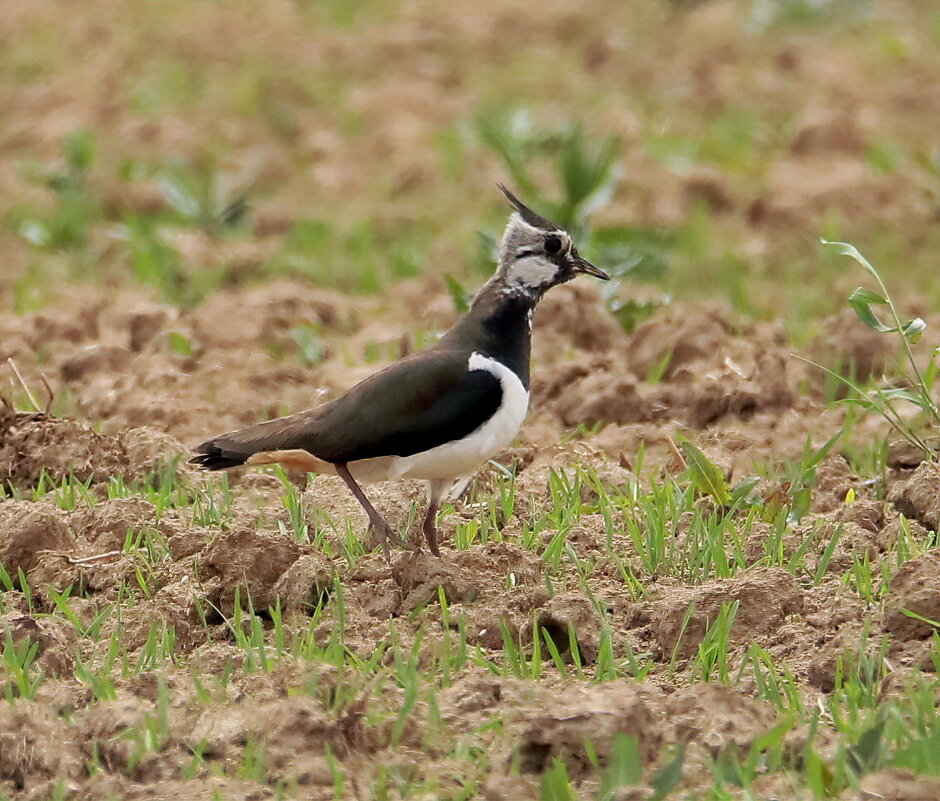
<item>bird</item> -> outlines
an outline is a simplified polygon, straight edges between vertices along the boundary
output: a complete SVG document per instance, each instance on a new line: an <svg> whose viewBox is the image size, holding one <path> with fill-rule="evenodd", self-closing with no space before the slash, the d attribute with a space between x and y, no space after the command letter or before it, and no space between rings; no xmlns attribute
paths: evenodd
<svg viewBox="0 0 940 801"><path fill-rule="evenodd" d="M440 558L436 518L443 495L457 484L467 482L480 466L507 448L519 432L529 407L531 334L534 309L547 291L582 274L608 281L609 275L580 256L569 232L527 207L505 185L497 184L512 208L499 246L497 270L476 294L465 314L435 344L389 365L351 388L347 393L319 407L259 423L214 437L199 445L189 462L206 472L277 463L298 472L338 475L365 511L388 561L391 544L410 550L421 549L397 534L367 498L360 484L402 479L419 479L429 481L429 501L421 530L430 553Z"/></svg>

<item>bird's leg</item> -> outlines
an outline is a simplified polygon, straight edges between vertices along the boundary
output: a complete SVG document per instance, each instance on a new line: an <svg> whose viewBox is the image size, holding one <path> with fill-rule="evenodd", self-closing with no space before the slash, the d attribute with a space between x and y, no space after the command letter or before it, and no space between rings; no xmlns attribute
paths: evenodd
<svg viewBox="0 0 940 801"><path fill-rule="evenodd" d="M447 491L446 496L448 500L456 502L462 497L467 490L474 477L472 473L471 475L458 478Z"/></svg>
<svg viewBox="0 0 940 801"><path fill-rule="evenodd" d="M368 515L371 524L380 538L384 554L390 560L389 541L406 549L413 548L399 536L389 525L381 515L372 505L352 476L345 463L336 463L335 467L337 474L342 478Z"/></svg>
<svg viewBox="0 0 940 801"><path fill-rule="evenodd" d="M423 524L423 533L431 553L437 557L441 556L438 546L437 538L436 517L442 495L451 482L439 479L429 481L429 504Z"/></svg>

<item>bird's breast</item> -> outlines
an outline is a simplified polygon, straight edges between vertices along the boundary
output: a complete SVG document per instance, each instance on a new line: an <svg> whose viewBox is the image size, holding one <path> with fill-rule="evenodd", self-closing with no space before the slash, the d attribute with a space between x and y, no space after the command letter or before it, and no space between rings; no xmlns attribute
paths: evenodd
<svg viewBox="0 0 940 801"><path fill-rule="evenodd" d="M502 399L496 413L471 435L479 434L483 442L492 444L498 452L508 446L516 436L524 421L528 409L529 393L515 372L497 360L474 352L468 360L469 371L483 370L491 373L499 380L502 392ZM491 458L494 453L485 458Z"/></svg>

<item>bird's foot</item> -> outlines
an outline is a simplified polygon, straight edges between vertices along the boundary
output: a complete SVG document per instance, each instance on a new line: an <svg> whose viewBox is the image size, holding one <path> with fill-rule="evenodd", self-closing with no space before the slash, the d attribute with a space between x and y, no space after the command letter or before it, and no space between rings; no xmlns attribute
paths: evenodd
<svg viewBox="0 0 940 801"><path fill-rule="evenodd" d="M395 531L391 527L386 524L383 531L379 534L387 541L406 550L420 550L419 546L411 543L402 537Z"/></svg>
<svg viewBox="0 0 940 801"><path fill-rule="evenodd" d="M345 463L336 463L335 468L338 474L344 481L365 510L370 521L370 527L378 538L383 550L386 560L390 562L390 553L389 542L410 551L414 548L391 528L382 516L374 507L365 495L351 474Z"/></svg>
<svg viewBox="0 0 940 801"><path fill-rule="evenodd" d="M409 551L415 551L420 550L420 546L404 539L384 521L380 525L370 521L367 531L367 537L365 544L367 550L373 550L376 545L380 545L387 562L391 560L390 544Z"/></svg>

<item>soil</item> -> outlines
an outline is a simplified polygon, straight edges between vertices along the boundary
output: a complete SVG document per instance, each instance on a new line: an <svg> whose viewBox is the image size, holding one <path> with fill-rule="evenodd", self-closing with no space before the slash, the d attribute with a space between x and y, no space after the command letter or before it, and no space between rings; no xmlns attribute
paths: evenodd
<svg viewBox="0 0 940 801"><path fill-rule="evenodd" d="M377 238L416 224L415 202L430 196L428 217L445 223L479 210L500 170L477 154L458 167L459 198L438 184L448 140L486 96L463 66L519 60L519 81L531 79L519 42L550 54L567 45L550 78L596 105L596 126L622 134L625 181L599 217L618 224L677 225L704 208L715 225L738 224L747 232L740 257L759 261L786 235L805 248L825 223L924 230L937 220L936 194L909 165L872 169L876 145L909 134L925 154L933 141L940 80L909 58L909 37L885 35L872 65L799 32L784 32L764 54L759 40L743 37L734 2L650 3L635 27L617 25L623 5L603 0L588 13L567 3L402 4L365 31L324 23L314 48L297 24L300 4L203 4L161 15L97 1L81 14L52 0L37 0L0 15L0 43L15 44L25 26L56 42L57 68L16 50L23 82L0 85L0 213L50 202L23 164L60 162L64 138L83 126L100 132L99 162L175 159L201 164L225 142L225 178L259 187L250 242L197 230L178 231L172 245L195 276L225 268L223 287L199 303L172 305L135 283L53 282L37 311L18 299L33 256L12 223L1 230L0 300L0 352L0 591L0 650L33 648L42 682L33 696L0 681L0 799L366 799L378 780L426 782L428 799L468 797L459 777L473 763L472 798L536 799L545 770L561 763L578 791L593 798L594 762L606 764L622 731L635 736L647 781L667 753L687 749L680 791L692 798L713 786L712 761L747 751L783 718L746 677L734 687L707 681L695 658L715 617L733 606L729 660L734 671L754 645L795 678L807 709L832 692L864 641L873 651L886 637L889 678L935 670L931 646L940 612L940 555L924 547L898 565L897 542L935 543L940 526L940 468L903 444L892 444L882 477L858 476L846 441L816 465L805 515L780 538L781 555L803 554L802 575L763 563L774 517L754 522L736 575L702 581L646 570L626 536L611 559L597 496L632 485L655 486L687 468L682 439L694 441L733 487L749 477L768 510L787 500L795 463L844 427L846 409L833 407L820 373L793 354L865 379L882 373L896 355L884 339L841 312L820 322L798 348L782 323L750 318L718 301L669 302L628 334L608 311L600 289L586 280L552 291L535 315L531 412L518 439L441 518L442 560L419 551L346 558L347 541L368 537L366 515L335 476L292 483L309 529L327 548L293 538L284 482L272 473L232 472L225 487L184 464L190 449L209 435L322 403L450 326L458 315L439 272L399 282L382 295L350 295L262 272L299 215L369 221ZM793 136L770 163L723 168L659 161L646 153L646 125L623 92L644 85L703 112L756 105L782 109L780 126ZM553 537L524 548L522 520L548 516L556 472L591 468L599 484L581 488L584 513L555 572L541 556ZM171 213L154 180L117 181L104 168L89 173L108 224L138 213ZM450 652L462 633L472 657L434 692L393 681L393 644L422 667ZM862 778L861 798L940 798L937 780L887 768ZM494 673L509 640L530 655L534 630L546 632L564 669L543 648L539 682ZM422 485L370 487L369 496L393 526L403 531L424 503ZM607 644L653 664L644 677L592 682ZM883 580L881 604L866 603L843 578L858 556ZM502 540L456 549L457 525L496 515ZM162 114L160 92L192 79L206 85L204 100ZM180 77L168 62L157 87L133 83L171 50L207 69ZM129 272L109 230L95 230L88 247L115 275ZM889 432L871 415L853 422L853 443L878 443ZM262 671L279 628L310 658L278 658ZM444 265L464 260L458 245L442 234L428 259ZM180 510L161 495L170 476L199 502ZM506 469L515 476L514 508L492 507ZM791 790L779 776L763 776L754 790L781 799ZM254 110L231 108L220 98L234 68L244 69L229 92ZM294 334L315 329L321 350L309 359ZM342 663L388 668L368 683ZM788 748L800 755L809 733L793 730ZM837 750L827 729L814 741L821 754ZM691 521L682 518L669 533L685 544ZM668 14L668 38L643 31ZM926 311L929 350L940 320ZM889 2L893 14L906 21L907 5Z"/></svg>
<svg viewBox="0 0 940 801"><path fill-rule="evenodd" d="M618 730L635 732L647 760L679 742L688 743L686 786L705 780L708 761L730 748L742 753L778 720L772 705L752 699L748 689L706 684L688 669L708 627L725 604L738 604L730 638L733 655L757 643L800 679L807 694L828 691L861 637L860 620L867 619L872 640L883 630L901 664L926 667L931 626L901 611L939 618L936 552L907 561L891 578L882 614L869 610L838 580L808 586L786 570L754 566L729 579L687 585L649 575L646 595L632 599L603 555L603 521L586 519L568 540L580 558L597 561L586 587L564 570L547 588L545 566L535 553L513 544L513 518L503 522L506 541L453 550L454 525L475 515L463 500L443 523L445 559L397 551L389 568L378 552L353 567L277 530L287 519L279 480L262 474L232 474L232 519L220 530L140 497L107 498L108 482L142 480L162 465L175 464L183 483L198 488L209 480L178 461L202 435L339 392L369 370L339 356L338 341L357 342L365 301L348 302L298 283L225 293L188 313L149 305L146 319L168 321L191 337L193 355L177 356L156 327L142 345L138 313L110 314L90 291L86 308L70 302L19 319L19 331L37 328L42 317L61 321L43 331L58 366L47 373L52 392L70 391L80 415L107 418L106 434L71 418L4 410L1 416L3 485L25 493L42 476L55 482L71 472L98 502L66 511L49 498L0 502L0 558L12 576L21 571L34 591L33 612L18 590L7 591L0 629L15 642L33 642L46 680L34 701L20 701L2 718L0 776L6 792L38 799L63 775L81 797L141 797L158 785L161 797L267 797L258 785L208 774L186 783L178 776L198 743L203 757L236 773L248 741L265 734L268 778L301 787L308 798L330 797L333 779L327 750L367 777L380 761L408 763L410 750L420 748L428 710L419 705L392 749L382 727L364 726L361 715L396 696L397 688L362 688L361 711L331 717L315 698L297 698L290 687L337 682L329 665L295 662L239 679L223 706L201 702L191 670L244 664L245 652L231 641L236 604L262 611L279 605L290 631L306 625L312 609L342 586L347 648L366 657L396 618L401 636L412 637L418 625L441 628L440 591L448 600L448 620L464 620L468 646L499 653L507 634L526 646L535 620L569 659L569 630L586 665L595 663L606 624L615 648L651 653L664 670L641 684L618 681L590 687L555 679L536 684L468 668L438 697L436 713L456 732L470 732L498 714L504 722L500 735L487 738L489 772L483 783L487 797L535 797L544 768L561 758L575 783L588 774L587 736L603 761ZM753 459L798 459L808 433L818 445L837 426L839 417L798 387L805 376L773 327L739 327L720 305L690 305L664 310L629 336L608 322L595 292L577 286L556 291L536 319L533 414L516 447L499 460L517 470L518 505L548 503L550 470L587 464L609 489L626 487L637 446L647 444L647 464L681 470L673 438L679 432L694 437L733 482L747 474ZM827 573L848 569L856 552L877 562L890 547L902 512L914 524L936 531L937 468L930 462L891 470L885 502L835 454L819 464L812 516L781 545L788 554L803 546L813 570L838 524L843 530ZM94 703L74 678L77 652L85 665L101 662L114 636L133 660L152 640L154 626L174 629L178 669L119 680L116 699ZM86 625L136 583L139 564L123 550L128 532L154 531L165 541L166 557L147 575L147 591L118 619L105 620L95 646L41 610L54 608L56 593L71 587L73 607ZM317 368L280 363L265 355L265 344L311 313L323 322L331 355ZM336 478L318 477L301 492L308 519L349 519L353 532L365 532L366 519ZM141 754L119 736L155 713L159 681L172 687L168 736L158 753ZM404 526L421 487L372 487L372 498L396 526ZM239 337L229 336L208 322L238 306L243 322ZM597 432L562 441L561 432L581 417L604 424ZM668 350L673 360L657 384L643 378ZM24 349L15 355L27 382L40 371ZM591 339L576 351L581 319L595 320ZM89 777L84 769L92 742L103 770ZM759 562L767 529L756 527L751 563ZM96 337L73 338L79 320L93 320ZM447 754L431 752L428 772L446 771ZM431 635L421 648L425 659L440 645ZM496 477L488 466L477 479L481 488ZM325 530L339 552L342 530ZM400 329L391 317L387 328L396 340Z"/></svg>

